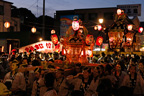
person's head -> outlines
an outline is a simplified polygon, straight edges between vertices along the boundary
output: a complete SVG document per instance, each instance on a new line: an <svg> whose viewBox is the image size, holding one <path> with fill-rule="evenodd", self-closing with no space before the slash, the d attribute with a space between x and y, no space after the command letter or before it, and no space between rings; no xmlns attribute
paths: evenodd
<svg viewBox="0 0 144 96"><path fill-rule="evenodd" d="M35 77L37 80L40 76L41 74L41 69L39 68L35 68L34 73L35 73Z"/></svg>
<svg viewBox="0 0 144 96"><path fill-rule="evenodd" d="M117 71L121 71L121 67L119 63L117 63L115 67L116 72Z"/></svg>
<svg viewBox="0 0 144 96"><path fill-rule="evenodd" d="M23 58L22 62L23 64L27 64L28 62L27 58Z"/></svg>
<svg viewBox="0 0 144 96"><path fill-rule="evenodd" d="M99 67L94 67L93 72L93 76L95 77L99 76L100 70L99 72Z"/></svg>
<svg viewBox="0 0 144 96"><path fill-rule="evenodd" d="M16 60L15 60L11 62L11 66L10 67L12 71L15 71L18 67L19 62Z"/></svg>
<svg viewBox="0 0 144 96"><path fill-rule="evenodd" d="M144 59L141 59L139 62L138 68L140 69L138 70L142 70L140 71L144 70Z"/></svg>
<svg viewBox="0 0 144 96"><path fill-rule="evenodd" d="M53 87L54 83L54 81L55 77L54 77L53 73L49 73L45 74L44 80L45 78L45 83L46 87Z"/></svg>
<svg viewBox="0 0 144 96"><path fill-rule="evenodd" d="M58 69L56 72L56 79L62 78L64 75L64 70L62 69Z"/></svg>
<svg viewBox="0 0 144 96"><path fill-rule="evenodd" d="M89 77L91 73L91 69L87 67L85 67L82 72L83 74L84 79L89 78Z"/></svg>
<svg viewBox="0 0 144 96"><path fill-rule="evenodd" d="M27 54L26 56L25 54L23 58L27 58Z"/></svg>
<svg viewBox="0 0 144 96"><path fill-rule="evenodd" d="M105 53L103 52L102 51L102 56L105 57Z"/></svg>
<svg viewBox="0 0 144 96"><path fill-rule="evenodd" d="M81 72L81 65L82 64L78 63L75 65L75 70L77 73Z"/></svg>
<svg viewBox="0 0 144 96"><path fill-rule="evenodd" d="M135 74L136 72L136 65L135 64L131 64L129 68L130 75L131 74Z"/></svg>

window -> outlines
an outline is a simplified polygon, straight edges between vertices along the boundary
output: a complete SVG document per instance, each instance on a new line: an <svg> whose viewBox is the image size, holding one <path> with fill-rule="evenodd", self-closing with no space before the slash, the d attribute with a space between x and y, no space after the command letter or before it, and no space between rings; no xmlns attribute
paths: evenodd
<svg viewBox="0 0 144 96"><path fill-rule="evenodd" d="M104 13L104 19L109 20L113 20L113 17L114 13Z"/></svg>
<svg viewBox="0 0 144 96"><path fill-rule="evenodd" d="M0 15L4 15L4 6L0 5Z"/></svg>
<svg viewBox="0 0 144 96"><path fill-rule="evenodd" d="M131 13L131 9L129 9L128 8L127 13Z"/></svg>
<svg viewBox="0 0 144 96"><path fill-rule="evenodd" d="M97 13L90 13L89 16L89 20L96 20L98 17Z"/></svg>
<svg viewBox="0 0 144 96"><path fill-rule="evenodd" d="M138 13L138 10L137 9L133 9L133 13Z"/></svg>

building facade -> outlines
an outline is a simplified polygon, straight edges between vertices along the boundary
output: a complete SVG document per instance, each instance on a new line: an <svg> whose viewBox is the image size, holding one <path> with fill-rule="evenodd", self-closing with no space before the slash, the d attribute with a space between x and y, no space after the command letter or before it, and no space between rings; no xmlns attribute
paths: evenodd
<svg viewBox="0 0 144 96"><path fill-rule="evenodd" d="M116 14L116 12L117 8L115 7L111 7L113 8L96 8L86 9L82 9L66 10L56 11L55 18L56 19L55 24L55 29L57 34L61 36L62 35L61 32L61 28L57 26L61 26L61 23L64 23L62 22L61 21L61 17L64 16L68 16L77 15L79 19L83 20L82 21L82 24L86 27L90 35L91 34L95 37L93 38L97 38L99 36L103 36L104 40L105 43L106 41L106 36L105 32L101 32L94 30L94 26L100 23L98 21L101 17L104 21L102 25L108 28L114 21L114 14Z"/></svg>
<svg viewBox="0 0 144 96"><path fill-rule="evenodd" d="M1 33L0 38L0 52L5 52L9 53L11 50L11 49L15 48L19 48L20 46L20 35L17 36L18 33L20 33L20 20L19 18L11 17L11 7L13 3L2 0L0 0L0 35ZM10 27L8 28L6 28L4 24L6 23L4 22L8 22L10 23Z"/></svg>
<svg viewBox="0 0 144 96"><path fill-rule="evenodd" d="M2 0L0 2L0 32L16 32L20 31L20 19L18 18L11 17L11 7L13 3ZM4 24L5 22L9 22L10 23L10 27L9 28L5 28Z"/></svg>

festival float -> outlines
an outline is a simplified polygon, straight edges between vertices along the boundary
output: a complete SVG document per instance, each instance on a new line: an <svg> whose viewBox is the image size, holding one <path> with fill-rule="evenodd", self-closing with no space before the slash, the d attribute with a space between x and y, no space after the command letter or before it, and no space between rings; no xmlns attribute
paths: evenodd
<svg viewBox="0 0 144 96"><path fill-rule="evenodd" d="M60 39L60 43L63 45L62 50L62 54L66 56L66 61L68 61L70 63L82 63L80 64L84 65L88 63L87 57L92 57L93 55L92 51L93 51L94 42L94 38L93 35L88 34L88 33L87 29L83 26L82 25L82 21L75 19L74 21L73 19L72 26L70 26L66 33L66 36ZM55 38L52 39L52 41L54 41L53 39L57 39Z"/></svg>
<svg viewBox="0 0 144 96"><path fill-rule="evenodd" d="M123 51L121 50L122 48L125 52L129 50L129 51L133 51L133 43L134 35L135 35L137 31L136 26L128 17L127 14L125 14L123 10L119 9L117 10L117 14L115 15L114 22L110 28L108 33L109 39L109 48L110 50Z"/></svg>

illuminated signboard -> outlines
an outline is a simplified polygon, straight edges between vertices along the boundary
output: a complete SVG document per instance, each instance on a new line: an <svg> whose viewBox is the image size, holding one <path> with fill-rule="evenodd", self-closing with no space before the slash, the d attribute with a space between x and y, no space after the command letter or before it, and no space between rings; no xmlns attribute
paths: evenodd
<svg viewBox="0 0 144 96"><path fill-rule="evenodd" d="M59 44L55 46L51 41L40 41L42 42L38 42L24 47L19 48L19 52L21 53L22 52L29 52L31 50L32 52L35 48L37 51L46 52L52 52L58 50L60 51L61 50L61 46Z"/></svg>

